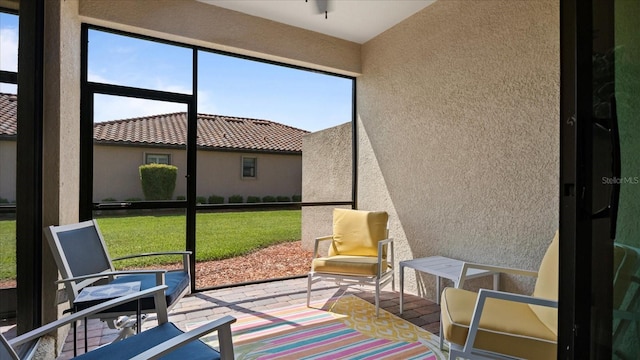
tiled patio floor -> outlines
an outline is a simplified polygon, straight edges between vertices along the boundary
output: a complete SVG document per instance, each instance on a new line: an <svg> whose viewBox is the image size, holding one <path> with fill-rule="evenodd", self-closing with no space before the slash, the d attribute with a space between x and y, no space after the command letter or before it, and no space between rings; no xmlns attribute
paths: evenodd
<svg viewBox="0 0 640 360"><path fill-rule="evenodd" d="M301 278L233 287L197 293L182 299L178 305L170 312L168 319L184 330L185 324L201 320L212 320L228 314L236 317L246 314L291 305L304 304L306 300L306 278ZM405 294L404 311L401 317L420 327L437 335L439 331L439 306L432 302L412 294ZM356 286L346 287L339 287L327 282L315 284L312 294L312 300L321 300L345 294L354 294L374 304L374 292L372 288L361 288ZM88 324L88 344L90 348L110 342L117 336L116 331L110 329L97 320L90 320ZM389 285L381 294L381 307L399 317L399 293L397 288L394 292ZM73 337L69 336L59 359L70 359L73 354ZM83 330L80 325L77 332L79 354L83 352L84 341ZM151 319L145 323L145 327L154 325L155 320Z"/></svg>

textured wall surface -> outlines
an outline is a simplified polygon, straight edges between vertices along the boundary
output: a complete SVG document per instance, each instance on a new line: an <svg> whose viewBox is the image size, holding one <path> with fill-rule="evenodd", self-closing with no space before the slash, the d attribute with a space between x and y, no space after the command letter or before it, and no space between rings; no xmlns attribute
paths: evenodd
<svg viewBox="0 0 640 360"><path fill-rule="evenodd" d="M399 241L397 260L440 255L471 261L531 269L536 269L558 225L559 91L559 11L557 1L472 1L440 0L365 44L362 51L362 76L358 78L358 117L362 125L360 145L359 184L359 207L396 211L396 225L404 231L392 235ZM514 290L531 291L531 282L503 277L502 286ZM370 142L371 153L366 154L366 141ZM425 276L428 285L433 285L433 280ZM433 297L433 286L426 286Z"/></svg>
<svg viewBox="0 0 640 360"><path fill-rule="evenodd" d="M206 47L246 55L350 75L360 74L360 44L354 43L317 33L192 0L116 1L92 0L81 0L79 10L84 20L90 23Z"/></svg>
<svg viewBox="0 0 640 360"><path fill-rule="evenodd" d="M305 202L352 201L352 123L341 125L303 136L302 179L302 200ZM306 206L302 210L302 243L304 248L312 250L314 245L314 238L321 236L330 235L332 228L332 209L337 206L324 206L320 207Z"/></svg>
<svg viewBox="0 0 640 360"><path fill-rule="evenodd" d="M54 2L45 2L45 51L46 57L44 73L45 88L43 126L43 226L74 223L78 221L79 207L79 198L78 189L80 177L79 173L80 81L80 20L78 16L77 2L73 1ZM50 322L58 318L66 306L56 307L56 291L59 286L53 283L58 279L57 267L46 242L43 239L42 289L43 323ZM65 338L68 331L66 326L57 331L57 349L61 349ZM52 347L42 348L42 352L50 352Z"/></svg>

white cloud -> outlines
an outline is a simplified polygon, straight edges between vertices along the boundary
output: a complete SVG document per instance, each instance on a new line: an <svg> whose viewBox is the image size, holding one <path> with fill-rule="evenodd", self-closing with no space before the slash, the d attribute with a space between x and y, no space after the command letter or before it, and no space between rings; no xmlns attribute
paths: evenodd
<svg viewBox="0 0 640 360"><path fill-rule="evenodd" d="M115 82L104 77L89 70L88 73L88 81L93 82L99 83L114 84Z"/></svg>
<svg viewBox="0 0 640 360"><path fill-rule="evenodd" d="M177 112L186 112L187 108L186 105L182 104L148 100L136 98L96 95L94 106L94 122L98 122L154 115Z"/></svg>
<svg viewBox="0 0 640 360"><path fill-rule="evenodd" d="M18 30L14 28L2 28L0 31L0 68L1 70L17 72L18 46Z"/></svg>
<svg viewBox="0 0 640 360"><path fill-rule="evenodd" d="M229 115L227 114L219 114L218 106L214 102L209 91L200 90L197 92L198 98L198 112L203 114L218 115Z"/></svg>

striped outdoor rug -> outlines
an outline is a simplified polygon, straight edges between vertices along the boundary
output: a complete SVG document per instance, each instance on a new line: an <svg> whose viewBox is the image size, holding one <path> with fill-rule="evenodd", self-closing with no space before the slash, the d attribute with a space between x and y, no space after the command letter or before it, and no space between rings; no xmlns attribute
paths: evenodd
<svg viewBox="0 0 640 360"><path fill-rule="evenodd" d="M337 299L332 299L324 304L312 304L313 308L308 308L304 305L292 306L238 317L238 321L232 325L233 338L236 359L324 359L328 360L341 359L446 359L438 348L438 338L432 334L381 309L379 318L375 318L375 308L370 303L350 294ZM218 345L215 336L204 339L213 346Z"/></svg>

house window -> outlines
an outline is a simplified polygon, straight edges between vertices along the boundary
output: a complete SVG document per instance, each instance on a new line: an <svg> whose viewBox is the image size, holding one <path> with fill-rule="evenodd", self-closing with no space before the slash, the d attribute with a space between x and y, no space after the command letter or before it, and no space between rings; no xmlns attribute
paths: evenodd
<svg viewBox="0 0 640 360"><path fill-rule="evenodd" d="M146 154L145 163L146 164L153 164L151 163L169 165L170 163L170 158L169 154Z"/></svg>
<svg viewBox="0 0 640 360"><path fill-rule="evenodd" d="M248 157L243 157L242 160L242 177L245 178L256 178L256 174L257 160L256 158Z"/></svg>

